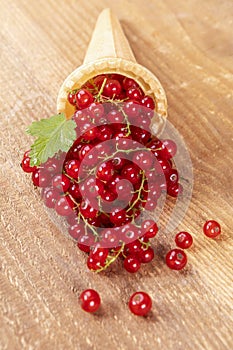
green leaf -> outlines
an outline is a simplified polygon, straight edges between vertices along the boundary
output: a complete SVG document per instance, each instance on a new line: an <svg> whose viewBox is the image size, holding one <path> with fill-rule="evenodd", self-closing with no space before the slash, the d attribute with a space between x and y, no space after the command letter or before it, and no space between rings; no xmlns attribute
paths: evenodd
<svg viewBox="0 0 233 350"><path fill-rule="evenodd" d="M63 112L62 114L55 115L47 119L43 119L37 122L33 122L26 132L31 135L37 137L37 138L31 147L30 156L30 165L32 166L36 165L37 166L45 162L49 158L54 156L58 151L62 151L67 152L70 148L76 138L76 131L75 133L76 123L72 120L67 120Z"/></svg>

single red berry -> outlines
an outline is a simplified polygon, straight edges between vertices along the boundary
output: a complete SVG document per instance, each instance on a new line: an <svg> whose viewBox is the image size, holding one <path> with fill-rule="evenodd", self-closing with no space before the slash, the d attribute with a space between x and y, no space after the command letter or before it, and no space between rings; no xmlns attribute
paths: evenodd
<svg viewBox="0 0 233 350"><path fill-rule="evenodd" d="M142 233L143 237L149 238L149 239L154 237L157 233L158 231L158 227L156 223L152 220L148 220L150 219L143 221L142 226Z"/></svg>
<svg viewBox="0 0 233 350"><path fill-rule="evenodd" d="M177 151L177 146L175 142L174 141L169 139L166 139L162 141L163 145L164 148L166 152L163 153L165 158L169 159L174 157Z"/></svg>
<svg viewBox="0 0 233 350"><path fill-rule="evenodd" d="M67 175L74 179L78 179L79 170L80 164L80 160L76 159L71 160L67 161L64 168L65 168L65 171Z"/></svg>
<svg viewBox="0 0 233 350"><path fill-rule="evenodd" d="M101 198L106 201L109 202L115 201L117 197L117 194L115 192L108 190L110 189L106 189L102 191L101 194Z"/></svg>
<svg viewBox="0 0 233 350"><path fill-rule="evenodd" d="M101 164L97 171L97 177L102 181L107 181L111 180L111 179L115 173L113 164L110 162L105 162Z"/></svg>
<svg viewBox="0 0 233 350"><path fill-rule="evenodd" d="M152 307L152 301L150 297L147 293L143 292L140 291L133 294L130 298L129 303L128 305L131 312L136 315L140 316L144 316L148 314Z"/></svg>
<svg viewBox="0 0 233 350"><path fill-rule="evenodd" d="M124 248L124 255L129 256L137 256L140 251L142 246L141 242L137 239L134 239L137 237L133 237L130 239L129 240L127 236L125 240L124 236L122 239L123 242L127 243ZM130 225L134 226L132 224L128 224ZM124 225L127 226L129 226L128 225Z"/></svg>
<svg viewBox="0 0 233 350"><path fill-rule="evenodd" d="M138 151L134 152L132 161L136 164L143 170L148 170L152 168L153 166L154 161L154 157L152 153L153 152L143 150L142 151Z"/></svg>
<svg viewBox="0 0 233 350"><path fill-rule="evenodd" d="M141 249L139 253L138 254L138 258L141 263L147 263L151 262L154 258L154 250L150 247L146 248L148 249Z"/></svg>
<svg viewBox="0 0 233 350"><path fill-rule="evenodd" d="M99 135L98 134L98 139L101 141L106 141L111 139L113 134L113 131L111 126L109 125L102 125L98 127Z"/></svg>
<svg viewBox="0 0 233 350"><path fill-rule="evenodd" d="M133 79L126 77L123 80L123 87L126 91L127 90L131 88L138 88L138 86L137 81L136 83Z"/></svg>
<svg viewBox="0 0 233 350"><path fill-rule="evenodd" d="M125 164L126 165L128 162L128 161L126 158L125 160L123 156L121 159L121 155L120 153L116 155L111 161L111 162L113 165L115 170L121 170Z"/></svg>
<svg viewBox="0 0 233 350"><path fill-rule="evenodd" d="M63 163L60 159L53 157L55 158L49 158L44 164L40 165L43 166L44 169L53 175L57 174L57 173L61 172L62 167Z"/></svg>
<svg viewBox="0 0 233 350"><path fill-rule="evenodd" d="M130 164L126 164L123 168L121 172L122 177L128 180L134 185L135 185L141 181L141 178L140 169L136 164L132 164L132 163Z"/></svg>
<svg viewBox="0 0 233 350"><path fill-rule="evenodd" d="M104 81L104 79L107 77L104 75L99 75L95 77L94 80L94 85L99 89L100 89Z"/></svg>
<svg viewBox="0 0 233 350"><path fill-rule="evenodd" d="M155 106L155 102L154 102L153 98L152 98L149 96L144 96L141 101L141 103L144 107L154 110Z"/></svg>
<svg viewBox="0 0 233 350"><path fill-rule="evenodd" d="M81 203L80 208L80 212L84 217L85 218L94 218L96 217L98 213L97 209L94 208L90 206L88 202L83 200Z"/></svg>
<svg viewBox="0 0 233 350"><path fill-rule="evenodd" d="M221 232L221 227L219 223L213 220L208 220L210 221L206 221L203 227L203 231L206 236L210 238L214 238L218 236Z"/></svg>
<svg viewBox="0 0 233 350"><path fill-rule="evenodd" d="M76 105L76 91L70 91L68 94L67 98L69 103L74 106Z"/></svg>
<svg viewBox="0 0 233 350"><path fill-rule="evenodd" d="M74 201L79 201L82 197L81 193L80 192L79 185L76 183L71 183L71 184L68 190L69 194L76 200Z"/></svg>
<svg viewBox="0 0 233 350"><path fill-rule="evenodd" d="M83 109L89 107L94 100L94 99L92 95L88 90L84 89L80 89L76 94L76 104L78 108Z"/></svg>
<svg viewBox="0 0 233 350"><path fill-rule="evenodd" d="M178 247L183 249L187 249L190 248L193 242L193 239L190 233L186 232L179 232L175 237L175 242Z"/></svg>
<svg viewBox="0 0 233 350"><path fill-rule="evenodd" d="M31 166L30 164L30 160L29 153L30 155L30 150L29 150L25 152L21 163L21 166L24 172L30 173L35 171L38 168L35 166Z"/></svg>
<svg viewBox="0 0 233 350"><path fill-rule="evenodd" d="M57 200L60 198L60 194L56 189L48 187L49 188L44 188L44 191L42 193L42 197L44 201L44 204L49 208L54 208Z"/></svg>
<svg viewBox="0 0 233 350"><path fill-rule="evenodd" d="M107 97L112 98L119 95L121 92L121 85L119 81L112 79L107 79L106 83L103 90L103 95Z"/></svg>
<svg viewBox="0 0 233 350"><path fill-rule="evenodd" d="M141 107L137 101L134 101L130 100L126 102L125 102L123 107L124 111L127 115L131 122L133 122L135 117L136 117L140 114L141 108Z"/></svg>
<svg viewBox="0 0 233 350"><path fill-rule="evenodd" d="M62 197L57 201L55 205L55 209L57 213L58 214L62 216L68 216L72 214L73 212L74 204L70 197L69 196L66 196Z"/></svg>
<svg viewBox="0 0 233 350"><path fill-rule="evenodd" d="M85 290L81 293L79 298L81 303L81 306L84 311L92 313L97 311L99 309L101 302L100 296L99 295L95 290L91 289L86 289L88 290Z"/></svg>
<svg viewBox="0 0 233 350"><path fill-rule="evenodd" d="M166 263L167 265L170 269L179 270L183 269L187 263L187 257L184 251L180 249L173 249L168 252L166 256Z"/></svg>
<svg viewBox="0 0 233 350"><path fill-rule="evenodd" d="M84 224L80 222L79 224L77 223L69 227L68 231L70 236L76 240L77 240L84 235L85 235L85 229Z"/></svg>
<svg viewBox="0 0 233 350"><path fill-rule="evenodd" d="M143 96L143 95L140 89L138 88L131 88L127 90L126 93L127 97L132 100L137 101L141 101L141 100Z"/></svg>
<svg viewBox="0 0 233 350"><path fill-rule="evenodd" d="M179 177L178 171L176 169L172 169L172 167L165 175L167 183L167 187L171 187L176 184L178 183Z"/></svg>
<svg viewBox="0 0 233 350"><path fill-rule="evenodd" d="M78 242L77 245L80 250L86 253L88 253L90 252L90 248L95 244L95 240L93 235L91 234L85 234L78 238Z"/></svg>
<svg viewBox="0 0 233 350"><path fill-rule="evenodd" d="M130 255L128 256L124 259L124 266L125 270L131 273L133 273L137 272L140 268L141 265L139 260L137 259L138 258L132 255Z"/></svg>
<svg viewBox="0 0 233 350"><path fill-rule="evenodd" d="M116 187L115 191L117 195L118 199L118 200L122 201L126 201L127 203L131 200L133 191L133 185L128 180L124 179L123 179L118 183L117 182Z"/></svg>
<svg viewBox="0 0 233 350"><path fill-rule="evenodd" d="M51 182L51 174L44 170L45 169L39 168L32 173L32 181L34 185L34 186L44 188L49 186Z"/></svg>
<svg viewBox="0 0 233 350"><path fill-rule="evenodd" d="M127 218L126 211L124 209L120 208L114 208L110 214L110 221L116 226L120 226L126 223L127 222Z"/></svg>
<svg viewBox="0 0 233 350"><path fill-rule="evenodd" d="M183 191L183 186L181 184L177 183L176 183L171 186L167 187L167 192L170 196L174 197L178 197L178 195L181 195Z"/></svg>
<svg viewBox="0 0 233 350"><path fill-rule="evenodd" d="M95 118L96 124L98 124L98 123L103 116L104 114L104 107L101 103L95 102L93 103L89 106L89 110L90 110L94 118Z"/></svg>
<svg viewBox="0 0 233 350"><path fill-rule="evenodd" d="M101 266L104 266L105 263L109 253L109 250L106 248L97 246L91 251L89 257L91 257L95 260L99 262Z"/></svg>
<svg viewBox="0 0 233 350"><path fill-rule="evenodd" d="M123 114L119 111L115 109L114 109L110 111L107 116L107 120L112 124L112 123L116 124L117 123L123 123L125 120L125 118Z"/></svg>
<svg viewBox="0 0 233 350"><path fill-rule="evenodd" d="M138 230L136 226L130 223L123 226L120 233L121 240L126 244L126 247L127 255L131 254L135 254L136 250L140 249L141 245L141 244L137 239L139 236Z"/></svg>
<svg viewBox="0 0 233 350"><path fill-rule="evenodd" d="M52 179L52 186L58 190L59 191L65 193L68 189L70 186L70 181L68 177L66 175L62 174L56 174Z"/></svg>

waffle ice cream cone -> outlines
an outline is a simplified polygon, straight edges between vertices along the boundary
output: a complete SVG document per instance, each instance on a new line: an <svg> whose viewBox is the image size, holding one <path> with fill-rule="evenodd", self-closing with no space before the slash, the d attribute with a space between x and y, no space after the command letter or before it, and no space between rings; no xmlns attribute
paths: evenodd
<svg viewBox="0 0 233 350"><path fill-rule="evenodd" d="M152 130L157 133L161 130L164 120L167 116L167 102L164 90L160 82L155 75L143 66L137 63L133 53L127 40L117 17L108 9L104 9L99 15L83 64L72 72L65 80L60 89L57 101L57 109L58 113L64 112L67 119L71 118L74 112L74 107L69 104L67 100L67 96L69 91L74 89L78 89L90 79L100 74L118 73L133 79L137 82L145 94L149 95L156 101L156 114L152 121Z"/></svg>

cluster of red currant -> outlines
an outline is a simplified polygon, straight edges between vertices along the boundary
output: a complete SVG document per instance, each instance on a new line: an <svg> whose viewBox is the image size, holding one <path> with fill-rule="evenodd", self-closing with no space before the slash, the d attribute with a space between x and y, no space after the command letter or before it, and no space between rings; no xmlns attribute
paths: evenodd
<svg viewBox="0 0 233 350"><path fill-rule="evenodd" d="M96 76L78 90L71 91L68 95L68 101L76 108L72 119L77 123L76 132L77 138L70 149L66 154L60 152L38 167L30 167L30 161L29 152L26 152L21 165L24 171L32 173L32 180L34 185L42 188L42 197L46 206L54 209L60 215L66 217L69 226L68 230L70 235L77 240L79 249L89 254L87 262L88 268L95 271L100 271L104 269L120 256L124 258L124 268L130 272L136 272L140 267L141 263L149 263L154 257L154 252L150 245L149 239L156 235L158 228L154 221L142 219L141 215L142 211L151 211L155 209L163 191L176 198L182 190L177 171L174 167L172 159L176 153L176 144L171 139L161 140L151 134L150 129L151 119L154 115L155 104L151 96L146 96L134 80L117 74Z"/></svg>
<svg viewBox="0 0 233 350"><path fill-rule="evenodd" d="M187 262L187 257L183 249L187 249L191 247L193 243L193 239L191 234L187 232L183 231L176 234L175 238L175 242L178 248L182 249L174 249L168 252L166 256L166 263L168 267L174 270L180 270L184 268ZM141 291L139 292L135 292L130 298L128 304L130 311L134 314L140 316L146 316L150 311L152 307L152 302L151 297L146 293ZM96 312L99 308L101 304L101 300L98 292L92 289L87 289L82 292L79 297L81 304L82 309L87 312ZM217 221L213 220L209 220L205 222L203 227L203 231L206 236L210 238L216 238L221 232L221 227Z"/></svg>

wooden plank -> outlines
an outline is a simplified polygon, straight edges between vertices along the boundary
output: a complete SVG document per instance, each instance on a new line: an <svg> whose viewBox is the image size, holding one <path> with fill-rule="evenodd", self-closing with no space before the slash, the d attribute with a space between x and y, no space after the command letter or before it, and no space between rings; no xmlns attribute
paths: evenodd
<svg viewBox="0 0 233 350"><path fill-rule="evenodd" d="M0 4L1 29L0 33L1 59L0 104L2 109L0 134L1 146L1 186L0 307L0 349L7 349L88 349L209 349L220 350L232 348L232 190L233 143L232 138L233 77L232 54L232 2L215 0L166 1L118 1L113 3L109 0L71 1L2 0ZM195 240L194 246L188 253L189 263L185 271L178 273L168 270L164 263L164 253L172 245L175 232L168 237L162 231L154 241L156 257L151 266L145 266L137 275L129 276L118 264L109 271L101 275L96 275L86 270L84 255L76 249L75 244L66 238L50 220L30 182L30 177L22 173L19 164L24 151L32 141L24 132L30 122L50 115L55 112L57 92L65 77L82 62L98 14L104 7L111 7L119 17L138 61L156 74L162 83L168 96L169 118L183 137L191 155L195 177L193 197L189 208L179 229L191 231ZM128 297L136 290L146 290L153 299L153 314L146 319L134 317L127 308ZM77 299L80 292L89 286L98 290L104 302L99 315L88 315L80 309ZM218 219L224 232L221 237L215 241L205 238L202 232L202 224L209 218Z"/></svg>

